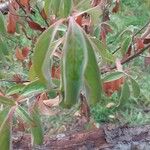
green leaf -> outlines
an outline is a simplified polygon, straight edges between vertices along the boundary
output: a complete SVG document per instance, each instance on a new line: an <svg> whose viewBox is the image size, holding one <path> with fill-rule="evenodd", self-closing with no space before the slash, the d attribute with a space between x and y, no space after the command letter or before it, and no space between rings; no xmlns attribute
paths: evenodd
<svg viewBox="0 0 150 150"><path fill-rule="evenodd" d="M121 92L121 95L119 101L119 105L117 106L122 106L125 102L126 101L129 99L130 95L130 91L129 86L127 82L126 81L123 85Z"/></svg>
<svg viewBox="0 0 150 150"><path fill-rule="evenodd" d="M29 75L29 79L30 81L34 81L37 77L36 73L34 69L34 65L32 64L31 68L30 66L29 74L27 75Z"/></svg>
<svg viewBox="0 0 150 150"><path fill-rule="evenodd" d="M65 43L63 49L64 54L63 61L63 76L62 74L63 79L62 79L64 87L64 93L65 93L62 105L68 108L69 108L77 102L78 102L79 98L80 91L83 83L83 76L87 59L87 50L85 41L83 33L83 31L77 24L72 17L69 21L69 26L65 40Z"/></svg>
<svg viewBox="0 0 150 150"><path fill-rule="evenodd" d="M132 78L130 78L131 83L132 87L133 94L135 98L138 98L140 94L140 88L138 83Z"/></svg>
<svg viewBox="0 0 150 150"><path fill-rule="evenodd" d="M86 67L86 69L84 73L85 79L86 92L87 98L90 104L93 105L94 105L101 100L102 89L102 85L101 81L99 68L98 65L94 51L94 47L93 49L90 39L88 39L88 36L87 38L85 34L87 49L88 61Z"/></svg>
<svg viewBox="0 0 150 150"><path fill-rule="evenodd" d="M122 43L121 48L121 52L122 56L124 56L128 50L129 47L131 43L132 39L131 37L127 37Z"/></svg>
<svg viewBox="0 0 150 150"><path fill-rule="evenodd" d="M6 95L12 95L18 93L20 93L23 89L25 85L19 84L17 85L15 85L11 87L6 91Z"/></svg>
<svg viewBox="0 0 150 150"><path fill-rule="evenodd" d="M32 126L36 125L35 124L33 120L29 114L25 109L20 106L18 106L16 110L16 113L25 121Z"/></svg>
<svg viewBox="0 0 150 150"><path fill-rule="evenodd" d="M9 54L7 46L6 40L3 40L0 36L0 50L4 55L8 55Z"/></svg>
<svg viewBox="0 0 150 150"><path fill-rule="evenodd" d="M63 11L63 16L65 17L69 16L72 9L72 4L73 4L72 0L62 0L63 3L63 8L64 6ZM62 3L60 4L62 5ZM61 6L61 7L62 7L62 6Z"/></svg>
<svg viewBox="0 0 150 150"><path fill-rule="evenodd" d="M1 111L0 112L0 126L1 126L4 120L7 116L8 112L9 114L10 108L11 107L7 107L5 108Z"/></svg>
<svg viewBox="0 0 150 150"><path fill-rule="evenodd" d="M8 113L5 113L5 118L1 124L0 129L0 148L3 150L7 150L12 149L11 142L12 144L11 138L12 122L14 112L15 108L14 106Z"/></svg>
<svg viewBox="0 0 150 150"><path fill-rule="evenodd" d="M112 73L111 73L107 75L103 78L103 82L108 82L113 81L119 79L124 76L124 73L122 72L117 71Z"/></svg>
<svg viewBox="0 0 150 150"><path fill-rule="evenodd" d="M6 33L6 30L4 17L2 13L0 11L0 33L4 33L2 34Z"/></svg>
<svg viewBox="0 0 150 150"><path fill-rule="evenodd" d="M37 109L36 104L33 108L33 110L31 112L31 116L35 123L35 126L31 126L32 140L32 145L39 145L43 144L43 135L42 124L41 123L39 110Z"/></svg>
<svg viewBox="0 0 150 150"><path fill-rule="evenodd" d="M21 93L23 97L24 96L27 96L31 94L35 94L40 93L46 90L47 89L45 84L41 83L39 80L35 80L37 81L34 81L29 84L25 86Z"/></svg>
<svg viewBox="0 0 150 150"><path fill-rule="evenodd" d="M92 44L96 50L104 60L111 62L115 62L115 58L114 58L113 54L112 54L106 49L104 45L99 39L95 38L91 38Z"/></svg>
<svg viewBox="0 0 150 150"><path fill-rule="evenodd" d="M50 15L51 3L53 0L46 0L44 1L45 3L44 8L45 12L47 15L48 17Z"/></svg>
<svg viewBox="0 0 150 150"><path fill-rule="evenodd" d="M50 57L53 51L56 46L54 46L55 41L54 43L53 43L58 27L61 23L61 21L60 21L51 26L44 32L42 34L39 38L35 46L33 59L34 71L35 71L37 76L42 83L47 83L49 87L53 87L54 86L52 82L51 75L49 70L50 66ZM56 45L58 45L57 43L56 41Z"/></svg>
<svg viewBox="0 0 150 150"><path fill-rule="evenodd" d="M61 0L52 0L51 3L51 9L53 10L53 14L55 14L57 16L59 12L59 8L61 4ZM66 1L67 0L65 0L65 1Z"/></svg>
<svg viewBox="0 0 150 150"><path fill-rule="evenodd" d="M15 106L16 104L15 100L2 96L0 96L0 104L3 104L9 106Z"/></svg>

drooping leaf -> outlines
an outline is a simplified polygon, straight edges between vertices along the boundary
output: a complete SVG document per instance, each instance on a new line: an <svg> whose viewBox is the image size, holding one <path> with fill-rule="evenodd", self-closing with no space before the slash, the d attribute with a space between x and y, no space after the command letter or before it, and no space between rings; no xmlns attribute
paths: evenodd
<svg viewBox="0 0 150 150"><path fill-rule="evenodd" d="M42 145L43 143L43 131L41 122L40 115L39 111L36 105L35 105L31 111L31 116L34 122L35 122L35 126L31 126L32 141L32 145Z"/></svg>
<svg viewBox="0 0 150 150"><path fill-rule="evenodd" d="M3 104L9 106L15 106L16 105L15 100L8 98L4 96L0 96L0 104Z"/></svg>
<svg viewBox="0 0 150 150"><path fill-rule="evenodd" d="M29 27L34 30L38 30L42 32L47 28L44 27L40 27L42 26L37 23L31 20L27 20Z"/></svg>
<svg viewBox="0 0 150 150"><path fill-rule="evenodd" d="M21 93L22 96L27 96L31 94L35 94L40 93L46 90L46 88L45 84L41 83L39 80L35 80L37 81L34 81L25 86Z"/></svg>
<svg viewBox="0 0 150 150"><path fill-rule="evenodd" d="M140 94L140 88L137 82L132 78L130 78L131 83L132 87L132 91L135 98L138 98Z"/></svg>
<svg viewBox="0 0 150 150"><path fill-rule="evenodd" d="M63 69L63 76L62 74L63 79L64 91L65 95L63 100L62 105L64 104L64 106L69 108L77 102L79 98L80 89L81 89L83 82L83 75L85 67L87 60L87 50L84 37L83 32L79 25L75 22L74 18L70 18L69 22L69 26L65 40L65 43L63 49L64 54L63 61Z"/></svg>
<svg viewBox="0 0 150 150"><path fill-rule="evenodd" d="M131 37L127 37L123 42L121 46L121 52L122 56L124 56L128 50L129 47L131 43L131 39L132 41Z"/></svg>
<svg viewBox="0 0 150 150"><path fill-rule="evenodd" d="M43 33L39 38L35 46L33 60L34 69L36 73L37 76L42 83L47 83L49 87L53 87L50 71L47 69L50 68L50 57L54 49L52 49L56 46L51 46L55 43L53 43L58 27L61 23L61 21L60 21L51 26L44 32Z"/></svg>
<svg viewBox="0 0 150 150"><path fill-rule="evenodd" d="M91 105L94 105L101 100L102 89L102 85L101 80L100 73L98 65L94 51L94 47L93 49L90 39L88 39L88 36L87 38L85 34L87 49L88 61L87 63L85 73L84 71L85 81L86 92L87 98L88 100Z"/></svg>
<svg viewBox="0 0 150 150"><path fill-rule="evenodd" d="M53 14L55 14L57 16L59 12L60 8L59 10L60 6L60 4L62 8L61 1L62 0L58 0L54 1L52 0L51 3L51 9L53 10Z"/></svg>
<svg viewBox="0 0 150 150"><path fill-rule="evenodd" d="M119 105L117 106L121 106L129 99L130 95L130 91L129 86L127 82L126 81L123 85L121 92L121 94L119 100Z"/></svg>
<svg viewBox="0 0 150 150"><path fill-rule="evenodd" d="M15 109L15 107L12 107L8 113L5 113L5 117L2 123L1 122L0 131L0 136L1 134L0 139L0 148L4 150L7 150L12 149L11 136L12 124L13 116Z"/></svg>
<svg viewBox="0 0 150 150"><path fill-rule="evenodd" d="M36 125L35 124L34 121L30 115L23 107L19 106L18 106L16 110L16 113L27 123L32 126Z"/></svg>
<svg viewBox="0 0 150 150"><path fill-rule="evenodd" d="M114 56L112 56L114 55L110 53L106 48L102 42L96 38L91 38L92 44L95 48L96 50L104 60L111 62L114 62L115 60Z"/></svg>
<svg viewBox="0 0 150 150"><path fill-rule="evenodd" d="M113 81L119 79L124 76L124 73L122 72L117 71L112 73L111 73L105 76L103 79L104 82L108 82Z"/></svg>
<svg viewBox="0 0 150 150"><path fill-rule="evenodd" d="M64 9L63 7L64 10L63 15L64 13L64 17L65 17L69 16L72 8L72 4L73 4L72 0L64 0L60 2L63 2Z"/></svg>

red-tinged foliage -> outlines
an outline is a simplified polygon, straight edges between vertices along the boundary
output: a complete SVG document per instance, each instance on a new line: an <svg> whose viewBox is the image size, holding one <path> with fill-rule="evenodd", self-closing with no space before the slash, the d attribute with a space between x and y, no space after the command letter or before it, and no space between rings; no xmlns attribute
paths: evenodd
<svg viewBox="0 0 150 150"><path fill-rule="evenodd" d="M17 59L17 60L22 61L24 61L27 57L29 53L30 49L28 47L24 47L21 51L19 48L16 48L16 51L15 55Z"/></svg>
<svg viewBox="0 0 150 150"><path fill-rule="evenodd" d="M80 15L76 17L75 21L81 26L82 26L82 15Z"/></svg>
<svg viewBox="0 0 150 150"><path fill-rule="evenodd" d="M92 0L91 5L94 7L100 4L101 2L101 0Z"/></svg>
<svg viewBox="0 0 150 150"><path fill-rule="evenodd" d="M21 0L19 1L21 5L25 6L25 7L29 5L29 0Z"/></svg>
<svg viewBox="0 0 150 150"><path fill-rule="evenodd" d="M12 80L16 82L16 83L20 83L22 80L22 78L20 74L15 74L14 73L13 78Z"/></svg>
<svg viewBox="0 0 150 150"><path fill-rule="evenodd" d="M40 27L42 26L37 23L33 21L29 20L27 20L29 27L34 30L38 30L43 32L46 28L44 27Z"/></svg>
<svg viewBox="0 0 150 150"><path fill-rule="evenodd" d="M7 23L8 21L7 28L7 32L12 34L16 32L16 24L18 17L15 16L9 13L8 14L8 19Z"/></svg>
<svg viewBox="0 0 150 150"><path fill-rule="evenodd" d="M23 56L22 51L18 48L16 48L16 52L15 55L17 59L17 60L24 61L25 57Z"/></svg>
<svg viewBox="0 0 150 150"><path fill-rule="evenodd" d="M18 4L14 1L11 1L9 4L8 21L7 19L7 32L12 34L16 32L16 24L18 20L19 17L17 16L16 11L16 10L20 9L19 8Z"/></svg>
<svg viewBox="0 0 150 150"><path fill-rule="evenodd" d="M25 59L28 55L30 51L30 48L29 47L25 47L22 49L22 54L24 58L25 56Z"/></svg>
<svg viewBox="0 0 150 150"><path fill-rule="evenodd" d="M119 11L120 7L120 0L116 0L114 8L112 10L113 13L117 13Z"/></svg>
<svg viewBox="0 0 150 150"><path fill-rule="evenodd" d="M48 18L46 13L44 9L42 9L41 13L40 11L40 15L41 15L43 19L47 20Z"/></svg>
<svg viewBox="0 0 150 150"><path fill-rule="evenodd" d="M120 77L122 78L112 81L108 82L104 82L103 85L103 89L107 96L110 96L115 92L120 90L122 85L123 84L125 79L123 78L125 77Z"/></svg>
<svg viewBox="0 0 150 150"><path fill-rule="evenodd" d="M135 42L136 40L136 50L138 50L138 51L144 48L144 44L142 39L140 38L136 38Z"/></svg>
<svg viewBox="0 0 150 150"><path fill-rule="evenodd" d="M52 78L60 79L61 69L62 68L58 67L52 66L52 68L51 72Z"/></svg>

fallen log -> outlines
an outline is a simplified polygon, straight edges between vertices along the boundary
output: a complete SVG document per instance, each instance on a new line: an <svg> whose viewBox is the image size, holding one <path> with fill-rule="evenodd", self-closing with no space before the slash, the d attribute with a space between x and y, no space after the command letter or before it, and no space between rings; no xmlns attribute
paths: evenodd
<svg viewBox="0 0 150 150"><path fill-rule="evenodd" d="M140 126L135 127L121 126L117 127L114 125L109 125L111 126L106 126L102 127L99 129L93 129L89 131L85 131L74 133L63 133L58 135L54 138L50 138L47 136L45 136L44 144L41 146L33 147L37 150L39 149L42 150L116 150L129 149L133 150L138 148L140 150L150 150L150 125ZM27 137L27 135L22 137L19 141L15 142L13 142L13 148L14 150L21 149L32 149L31 144L30 146L31 139L29 135Z"/></svg>

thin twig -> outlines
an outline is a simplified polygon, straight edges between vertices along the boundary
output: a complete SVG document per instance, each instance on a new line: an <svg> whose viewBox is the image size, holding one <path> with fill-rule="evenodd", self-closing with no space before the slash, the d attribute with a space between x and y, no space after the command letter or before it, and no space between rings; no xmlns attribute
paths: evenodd
<svg viewBox="0 0 150 150"><path fill-rule="evenodd" d="M134 34L133 35L132 37L134 37L138 34L145 28L147 27L150 22L149 20L143 27Z"/></svg>
<svg viewBox="0 0 150 150"><path fill-rule="evenodd" d="M10 80L1 79L0 82L4 82L17 83L22 83L31 82L28 80L20 81Z"/></svg>
<svg viewBox="0 0 150 150"><path fill-rule="evenodd" d="M121 63L122 65L128 63L129 62L144 52L149 48L150 48L150 44L148 44L148 45L139 51L134 54L130 56L126 59L121 61ZM107 68L107 70L101 70L102 75L103 74L106 73L110 70L116 69L116 65L115 65L112 67Z"/></svg>

